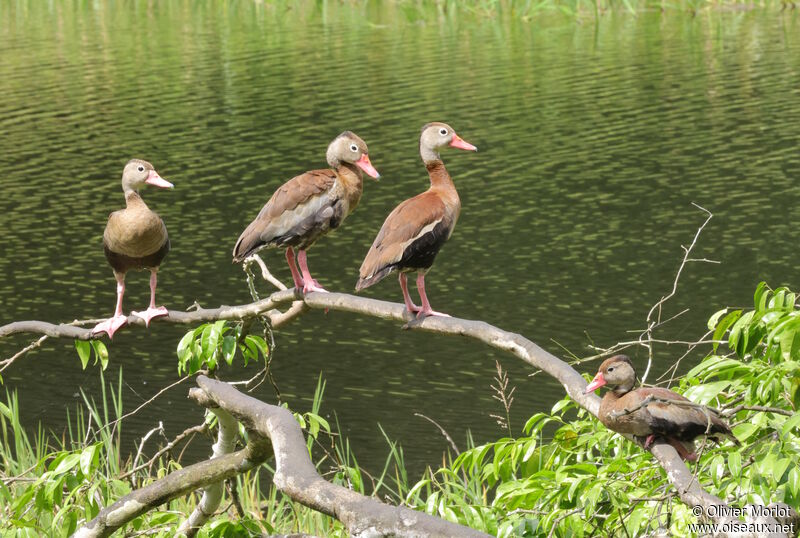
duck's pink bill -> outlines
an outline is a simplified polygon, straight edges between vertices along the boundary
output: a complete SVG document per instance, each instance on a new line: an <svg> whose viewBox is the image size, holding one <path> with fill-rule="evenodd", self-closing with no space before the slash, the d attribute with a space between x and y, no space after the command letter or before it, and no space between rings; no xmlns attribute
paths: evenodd
<svg viewBox="0 0 800 538"><path fill-rule="evenodd" d="M585 390L587 394L605 385L606 382L601 372L598 372L591 382L587 386Z"/></svg>
<svg viewBox="0 0 800 538"><path fill-rule="evenodd" d="M465 141L460 137L454 133L450 146L460 149L472 151L477 151L477 147Z"/></svg>
<svg viewBox="0 0 800 538"><path fill-rule="evenodd" d="M174 186L173 184L160 177L158 173L154 170L151 170L148 177L145 182L145 183L161 188L173 188Z"/></svg>
<svg viewBox="0 0 800 538"><path fill-rule="evenodd" d="M378 179L380 175L377 170L373 167L367 154L363 154L361 158L357 161L355 163L358 167L362 169L365 173L372 177Z"/></svg>

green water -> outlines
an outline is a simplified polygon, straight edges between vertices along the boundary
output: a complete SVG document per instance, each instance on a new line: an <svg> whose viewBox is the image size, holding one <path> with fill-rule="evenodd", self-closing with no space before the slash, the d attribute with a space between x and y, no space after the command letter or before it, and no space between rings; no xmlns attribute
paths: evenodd
<svg viewBox="0 0 800 538"><path fill-rule="evenodd" d="M62 322L111 314L115 281L103 257L101 238L107 214L124 204L119 181L123 163L133 156L149 159L176 190L144 192L145 200L167 221L173 248L160 273L159 301L172 309L248 302L249 296L240 267L229 263L235 238L281 182L304 170L323 167L327 142L346 128L366 139L382 182L367 182L361 204L342 229L310 250L309 263L319 281L331 290L352 291L359 265L386 214L399 202L428 186L417 152L418 129L429 120L446 121L481 150L476 154L448 150L443 156L462 197L463 214L427 281L433 307L461 317L482 319L523 334L563 357L562 345L580 355L592 354L588 344L607 345L636 336L651 305L670 288L682 251L705 216L690 205L697 202L716 214L698 243L697 256L723 262L688 266L669 313L692 309L672 324L669 337L699 337L709 314L725 304L747 304L758 279L800 287L795 262L800 201L800 31L797 13L772 11L689 14L604 15L597 22L552 16L528 22L484 19L473 15L441 16L402 5L311 3L277 7L251 2L0 2L0 324L25 318ZM438 463L447 443L419 412L441 423L462 446L467 427L479 442L503 435L489 414L501 411L489 387L499 358L516 388L511 424L517 432L531 413L548 409L564 394L560 386L512 358L464 340L400 331L398 324L341 313L311 312L278 334L273 374L291 408L306 411L320 372L328 383L323 410L336 413L361 462L376 468L386 452L377 424L402 443L411 466ZM4 372L5 388L19 390L29 425L40 421L59 433L65 426L65 410L80 403L79 387L98 395L98 368L81 369L71 341L51 341ZM175 347L185 328L157 323L151 330L122 330L110 346L112 379L124 368L124 400L128 411L177 378ZM202 419L181 386L129 421L126 432L133 440L162 420L169 437ZM148 300L147 274L131 273L125 310L143 308ZM396 280L388 279L364 295L400 301ZM679 351L660 346L654 371L663 372ZM290 280L281 253L265 255L275 274ZM18 337L0 346L4 358L29 341ZM240 379L256 372L223 372L226 379ZM255 395L276 401L267 383ZM640 365L646 353L631 351Z"/></svg>

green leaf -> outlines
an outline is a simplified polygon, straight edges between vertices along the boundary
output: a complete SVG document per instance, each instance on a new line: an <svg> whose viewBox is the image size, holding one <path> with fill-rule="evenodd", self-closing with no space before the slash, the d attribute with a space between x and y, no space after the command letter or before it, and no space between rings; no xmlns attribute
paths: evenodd
<svg viewBox="0 0 800 538"><path fill-rule="evenodd" d="M723 336L728 329L730 327L737 321L738 321L742 314L742 310L734 310L726 315L718 324L713 336L713 340L717 341L721 341ZM716 352L719 343L713 343L713 350Z"/></svg>
<svg viewBox="0 0 800 538"><path fill-rule="evenodd" d="M102 341L98 340L92 340L91 343L95 353L95 355L99 360L101 365L101 369L104 370L107 368L109 358L108 351L106 345Z"/></svg>
<svg viewBox="0 0 800 538"><path fill-rule="evenodd" d="M741 462L741 453L737 451L733 451L728 454L728 467L733 478L737 479L740 477L742 469Z"/></svg>
<svg viewBox="0 0 800 538"><path fill-rule="evenodd" d="M75 345L82 365L82 369L86 370L91 354L91 345L88 341L82 340L75 340Z"/></svg>
<svg viewBox="0 0 800 538"><path fill-rule="evenodd" d="M720 318L728 311L727 307L718 311L711 316L708 321L707 326L709 330L714 330Z"/></svg>
<svg viewBox="0 0 800 538"><path fill-rule="evenodd" d="M92 468L98 448L98 445L94 444L87 447L81 452L80 457L80 467L81 471L85 477L89 478L91 475Z"/></svg>
<svg viewBox="0 0 800 538"><path fill-rule="evenodd" d="M744 423L736 426L732 428L734 435L740 442L744 442L758 430L758 425L751 423Z"/></svg>
<svg viewBox="0 0 800 538"><path fill-rule="evenodd" d="M231 366L236 350L236 337L228 335L223 338L222 346L221 349L222 355L227 364Z"/></svg>
<svg viewBox="0 0 800 538"><path fill-rule="evenodd" d="M757 286L754 295L754 305L756 310L765 310L766 302L769 296L769 290L765 281L761 281Z"/></svg>
<svg viewBox="0 0 800 538"><path fill-rule="evenodd" d="M785 421L782 427L782 434L785 438L791 430L800 426L800 412L796 412Z"/></svg>
<svg viewBox="0 0 800 538"><path fill-rule="evenodd" d="M723 390L731 384L731 380L723 380L710 383L702 384L691 387L684 393L684 396L697 403L706 404L718 395Z"/></svg>
<svg viewBox="0 0 800 538"><path fill-rule="evenodd" d="M177 348L177 354L179 361L179 374L181 369L185 367L192 354L191 350L191 346L194 340L194 330L186 333L180 341Z"/></svg>
<svg viewBox="0 0 800 538"><path fill-rule="evenodd" d="M54 475L58 475L63 474L72 470L75 466L79 464L81 457L81 453L72 453L67 455L61 460L53 471L52 471Z"/></svg>
<svg viewBox="0 0 800 538"><path fill-rule="evenodd" d="M790 470L787 481L788 486L794 497L798 497L800 494L800 467L795 467Z"/></svg>

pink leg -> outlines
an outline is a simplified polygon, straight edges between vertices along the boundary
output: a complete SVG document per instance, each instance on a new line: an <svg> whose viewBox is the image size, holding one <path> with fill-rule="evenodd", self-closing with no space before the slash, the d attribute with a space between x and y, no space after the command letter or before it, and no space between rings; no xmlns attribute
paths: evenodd
<svg viewBox="0 0 800 538"><path fill-rule="evenodd" d="M125 289L125 285L124 281L125 277L125 273L115 273L115 277L117 282L117 299L114 316L96 325L92 330L92 334L99 334L105 331L108 335L112 340L115 332L127 323L127 317L122 314L122 305Z"/></svg>
<svg viewBox="0 0 800 538"><path fill-rule="evenodd" d="M645 449L649 448L652 444L655 438L655 434L652 434L648 435L644 444Z"/></svg>
<svg viewBox="0 0 800 538"><path fill-rule="evenodd" d="M304 283L302 278L296 267L295 260L294 252L292 247L288 247L286 251L286 257L292 276L294 283L295 289L299 290L303 288Z"/></svg>
<svg viewBox="0 0 800 538"><path fill-rule="evenodd" d="M164 306L158 307L155 306L155 295L157 284L157 274L158 268L155 269L151 269L150 286L151 292L151 298L149 306L147 310L142 312L133 311L132 314L144 320L148 328L152 318L165 316L169 314L168 310Z"/></svg>
<svg viewBox="0 0 800 538"><path fill-rule="evenodd" d="M307 261L307 255L305 250L300 250L297 257L301 272L304 284L303 285L303 293L318 292L327 292L317 281L313 279L308 268Z"/></svg>
<svg viewBox="0 0 800 538"><path fill-rule="evenodd" d="M422 301L422 307L417 316L418 320L428 316L438 316L451 317L447 314L435 311L432 309L427 297L425 290L425 285L424 280L425 276L424 273L419 273L416 281L418 290Z"/></svg>
<svg viewBox="0 0 800 538"><path fill-rule="evenodd" d="M409 294L407 282L407 276L403 273L399 273L399 279L400 285L403 293L404 301L406 308L408 312L414 314L420 311L420 308L415 305L412 300Z"/></svg>
<svg viewBox="0 0 800 538"><path fill-rule="evenodd" d="M669 438L668 441L676 450L682 458L687 461L697 462L698 456L695 452L687 450L683 443L675 439Z"/></svg>

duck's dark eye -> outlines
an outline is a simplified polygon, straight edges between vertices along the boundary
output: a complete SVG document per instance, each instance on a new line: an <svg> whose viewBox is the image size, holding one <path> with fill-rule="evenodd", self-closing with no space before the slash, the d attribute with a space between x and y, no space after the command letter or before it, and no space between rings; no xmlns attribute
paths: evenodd
<svg viewBox="0 0 800 538"><path fill-rule="evenodd" d="M140 165L137 169L139 172L143 172L144 171L144 167Z"/></svg>
<svg viewBox="0 0 800 538"><path fill-rule="evenodd" d="M441 136L446 136L448 133L447 129L443 128L439 130Z"/></svg>
<svg viewBox="0 0 800 538"><path fill-rule="evenodd" d="M607 370L608 372L612 372L614 369L614 367L609 367Z"/></svg>
<svg viewBox="0 0 800 538"><path fill-rule="evenodd" d="M350 147L350 149L352 152L356 152L358 151L358 147L354 144L353 143Z"/></svg>

